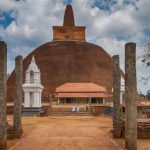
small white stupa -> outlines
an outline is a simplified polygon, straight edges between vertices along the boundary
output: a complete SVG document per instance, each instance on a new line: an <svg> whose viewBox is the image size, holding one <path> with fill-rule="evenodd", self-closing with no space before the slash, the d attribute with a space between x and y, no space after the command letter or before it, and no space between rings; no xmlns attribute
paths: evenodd
<svg viewBox="0 0 150 150"><path fill-rule="evenodd" d="M125 81L123 77L121 75L120 88L120 104L123 104L123 96L125 92ZM113 87L112 89L112 94L113 92Z"/></svg>
<svg viewBox="0 0 150 150"><path fill-rule="evenodd" d="M26 71L25 83L23 84L24 98L24 102L23 115L40 115L40 114L42 110L41 105L42 107L41 102L41 94L44 87L41 85L41 81L40 76L41 76L40 69L39 70L36 64L34 56L33 55L31 63Z"/></svg>
<svg viewBox="0 0 150 150"><path fill-rule="evenodd" d="M123 96L125 92L125 81L123 77L121 77L121 83L120 87L121 85L120 90L120 104L123 104Z"/></svg>

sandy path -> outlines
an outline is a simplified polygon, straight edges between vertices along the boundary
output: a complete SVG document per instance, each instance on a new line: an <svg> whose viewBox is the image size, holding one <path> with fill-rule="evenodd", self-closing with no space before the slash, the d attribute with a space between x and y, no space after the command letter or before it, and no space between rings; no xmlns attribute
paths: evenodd
<svg viewBox="0 0 150 150"><path fill-rule="evenodd" d="M35 119L31 119L32 123L28 120L24 121L24 125L29 126L34 125L34 127L27 136L23 136L21 140L9 149L12 150L26 150L30 149L35 150L117 150L119 149L117 144L106 134L105 130L111 130L111 128L110 124L111 120L110 119L106 119L105 118L106 122L104 125L104 121L101 125L98 119L96 120L92 120L96 122L90 122L91 118L87 119L63 119L45 119L40 121ZM107 122L109 122L109 126L107 125Z"/></svg>

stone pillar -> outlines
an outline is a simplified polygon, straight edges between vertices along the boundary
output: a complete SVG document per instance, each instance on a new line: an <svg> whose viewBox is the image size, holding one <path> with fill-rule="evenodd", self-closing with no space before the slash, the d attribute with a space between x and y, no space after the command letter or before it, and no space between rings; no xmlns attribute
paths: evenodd
<svg viewBox="0 0 150 150"><path fill-rule="evenodd" d="M7 45L2 41L0 41L0 150L5 150L7 147L7 107L6 103L7 95Z"/></svg>
<svg viewBox="0 0 150 150"><path fill-rule="evenodd" d="M14 128L14 135L17 139L18 138L21 136L22 130L21 118L22 108L22 74L23 76L22 70L23 72L22 65L22 56L17 56L15 60L15 71L16 75L15 86L15 91L14 106L14 124L13 122Z"/></svg>
<svg viewBox="0 0 150 150"><path fill-rule="evenodd" d="M119 55L114 55L113 58L113 137L115 138L119 138L121 135L121 128L120 113L120 85L121 77L120 73L119 60Z"/></svg>
<svg viewBox="0 0 150 150"><path fill-rule="evenodd" d="M125 46L125 140L126 148L129 150L137 150L137 93L136 76L136 44L134 43L127 43Z"/></svg>

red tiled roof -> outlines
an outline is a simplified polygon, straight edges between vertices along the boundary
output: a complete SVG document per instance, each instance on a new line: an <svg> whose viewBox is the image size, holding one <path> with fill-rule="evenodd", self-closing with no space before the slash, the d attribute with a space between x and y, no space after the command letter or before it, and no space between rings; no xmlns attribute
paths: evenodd
<svg viewBox="0 0 150 150"><path fill-rule="evenodd" d="M77 98L75 97L82 98L91 98L89 97L93 98L91 97L97 98L101 98L108 97L110 96L103 93L59 93L54 97L61 98L67 98L65 97L70 98Z"/></svg>
<svg viewBox="0 0 150 150"><path fill-rule="evenodd" d="M74 92L78 93L79 91L79 93L86 92L90 92L92 93L97 92L102 93L107 92L106 88L102 86L98 85L94 83L66 83L56 88L56 93L66 92L66 93L70 92Z"/></svg>
<svg viewBox="0 0 150 150"><path fill-rule="evenodd" d="M138 100L137 98L137 107L150 107L150 102L146 100ZM125 100L122 105L124 108L125 106Z"/></svg>

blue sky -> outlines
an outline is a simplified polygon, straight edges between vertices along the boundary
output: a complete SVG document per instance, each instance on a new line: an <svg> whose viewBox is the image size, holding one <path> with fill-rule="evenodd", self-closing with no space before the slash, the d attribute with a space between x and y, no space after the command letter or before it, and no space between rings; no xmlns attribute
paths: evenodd
<svg viewBox="0 0 150 150"><path fill-rule="evenodd" d="M11 11L7 11L5 12L1 12L0 15L1 19L0 20L0 24L4 29L8 27L6 26L9 26L9 24L12 24L10 23L16 19L14 18L10 15L11 13Z"/></svg>
<svg viewBox="0 0 150 150"><path fill-rule="evenodd" d="M94 43L102 47L112 56L116 54L120 54L120 66L124 71L124 44L128 42L137 42L137 63L138 85L138 91L145 93L150 87L150 82L148 78L150 75L150 66L149 68L141 62L141 57L144 53L144 45L146 44L150 30L150 19L149 15L150 1L148 0L81 0L56 0L58 1L50 0L0 0L0 40L4 40L8 46L8 72L10 73L14 68L14 58L19 54L25 57L38 46L52 40L52 25L62 25L64 12L66 4L71 4L73 7L75 16L75 20L77 25L86 25L86 33L87 41Z"/></svg>

